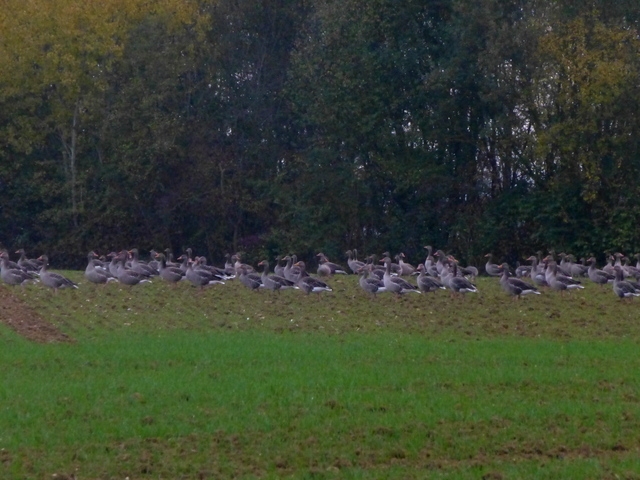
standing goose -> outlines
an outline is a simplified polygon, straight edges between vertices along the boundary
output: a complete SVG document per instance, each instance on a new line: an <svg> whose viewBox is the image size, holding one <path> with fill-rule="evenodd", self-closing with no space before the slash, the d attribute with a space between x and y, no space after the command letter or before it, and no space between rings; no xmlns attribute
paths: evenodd
<svg viewBox="0 0 640 480"><path fill-rule="evenodd" d="M386 288L381 280L374 276L368 276L372 268L368 265L362 266L359 271L361 275L360 274L359 284L362 289L366 292L370 294L375 298L377 293L385 292Z"/></svg>
<svg viewBox="0 0 640 480"><path fill-rule="evenodd" d="M383 283L387 290L395 294L397 298L402 294L410 292L419 293L423 293L418 288L418 287L410 283L398 276L391 276L392 263L390 258L387 256L380 261L385 263L385 272L383 278Z"/></svg>
<svg viewBox="0 0 640 480"><path fill-rule="evenodd" d="M69 288L78 288L78 285L74 282L60 274L53 272L47 271L48 263L48 257L45 255L41 255L38 260L42 260L42 266L39 273L41 282L46 286L53 289L56 294L58 289Z"/></svg>
<svg viewBox="0 0 640 480"><path fill-rule="evenodd" d="M294 262L294 258L288 255L283 258L286 260L286 265L284 268L284 276L286 279L295 283L299 280L302 271L299 266L292 264L298 262Z"/></svg>
<svg viewBox="0 0 640 480"><path fill-rule="evenodd" d="M275 258L276 262L276 263L274 267L274 274L280 277L285 278L284 273L284 266L279 264L282 257L278 256Z"/></svg>
<svg viewBox="0 0 640 480"><path fill-rule="evenodd" d="M316 278L310 277L306 271L305 264L302 260L294 264L301 270L300 277L295 284L307 294L314 293L320 293L324 291L332 291L332 289L324 282Z"/></svg>
<svg viewBox="0 0 640 480"><path fill-rule="evenodd" d="M283 289L293 288L297 288L294 283L281 276L276 274L272 275L269 275L269 263L267 260L263 260L257 266L263 266L263 272L261 278L262 283L264 287L270 290L278 292Z"/></svg>
<svg viewBox="0 0 640 480"><path fill-rule="evenodd" d="M507 263L503 263L501 267L503 274L499 280L504 291L513 296L516 300L520 298L521 295L534 294L541 294L536 287L518 278L509 277L509 266Z"/></svg>
<svg viewBox="0 0 640 480"><path fill-rule="evenodd" d="M433 292L439 289L446 289L442 283L436 278L431 276L427 276L425 273L426 268L425 268L424 264L419 264L417 268L419 274L417 278L417 285L420 291L424 293Z"/></svg>
<svg viewBox="0 0 640 480"><path fill-rule="evenodd" d="M485 269L486 273L490 276L495 276L497 277L502 275L501 269L499 265L493 263L493 253L489 253L484 256L488 259L485 265Z"/></svg>
<svg viewBox="0 0 640 480"><path fill-rule="evenodd" d="M385 251L387 252L383 252L382 256L383 260L380 261L383 262L385 257L390 259L390 274L397 275L401 275L402 271L402 270L399 264L391 261L391 255L389 251ZM396 258L397 260L397 255Z"/></svg>
<svg viewBox="0 0 640 480"><path fill-rule="evenodd" d="M613 290L616 295L621 299L627 298L631 298L635 296L640 296L640 290L630 282L624 280L624 273L622 267L617 264L614 269L616 276L613 282Z"/></svg>
<svg viewBox="0 0 640 480"><path fill-rule="evenodd" d="M538 265L538 260L536 256L532 255L526 259L531 262L531 278L534 284L539 287L547 287L549 286L546 279L544 272Z"/></svg>
<svg viewBox="0 0 640 480"><path fill-rule="evenodd" d="M360 270L361 268L365 266L365 263L357 260L355 257L353 250L349 250L345 252L348 257L347 263L352 273L357 274Z"/></svg>
<svg viewBox="0 0 640 480"><path fill-rule="evenodd" d="M4 251L0 255L0 277L5 284L12 285L20 285L24 286L28 283L36 283L37 274L32 272L26 272L19 268L12 268L10 264L8 252Z"/></svg>
<svg viewBox="0 0 640 480"><path fill-rule="evenodd" d="M93 283L98 284L105 284L111 281L117 281L117 279L106 270L102 268L100 268L95 264L95 260L98 256L93 250L87 255L88 263L84 275L87 280Z"/></svg>

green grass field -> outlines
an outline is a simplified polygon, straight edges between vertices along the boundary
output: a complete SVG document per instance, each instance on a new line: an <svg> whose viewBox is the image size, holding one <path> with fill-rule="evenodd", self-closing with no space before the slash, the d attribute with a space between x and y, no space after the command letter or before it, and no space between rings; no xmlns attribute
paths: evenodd
<svg viewBox="0 0 640 480"><path fill-rule="evenodd" d="M372 301L359 290L356 277L331 279L335 292L317 299L291 290L278 295L253 292L234 282L201 292L185 284L173 288L158 281L130 289L112 284L103 288L82 283L80 290L53 293L39 286L11 290L0 286L3 295L14 295L72 338L73 342L42 344L27 341L5 326L0 328L2 381L0 388L0 473L3 478L486 478L640 478L640 314L637 303L620 302L610 290L592 285L565 298L551 291L515 303L500 290L496 279L479 278L480 295L453 300L445 291L430 295L409 295L399 301L385 294Z"/></svg>

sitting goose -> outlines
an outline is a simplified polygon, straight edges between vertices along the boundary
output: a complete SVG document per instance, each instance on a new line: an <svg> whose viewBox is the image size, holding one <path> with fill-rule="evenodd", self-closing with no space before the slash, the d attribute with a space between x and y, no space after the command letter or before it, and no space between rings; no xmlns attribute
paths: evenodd
<svg viewBox="0 0 640 480"><path fill-rule="evenodd" d="M635 285L631 282L624 280L624 274L623 270L621 266L616 265L614 269L616 276L613 282L613 290L616 295L621 299L627 298L631 298L635 296L640 296L640 291L637 284Z"/></svg>
<svg viewBox="0 0 640 480"><path fill-rule="evenodd" d="M396 258L400 267L401 275L404 276L408 276L413 275L413 274L416 270L416 268L410 264L405 262L404 259L406 258L405 254L401 252L401 253L396 256Z"/></svg>
<svg viewBox="0 0 640 480"><path fill-rule="evenodd" d="M142 283L152 283L147 276L127 268L125 263L129 252L125 250L113 258L116 260L116 275L115 275L119 282L125 285L132 286Z"/></svg>
<svg viewBox="0 0 640 480"><path fill-rule="evenodd" d="M136 247L132 249L127 252L131 255L131 270L135 271L148 277L156 276L158 275L158 271L147 264L139 260L139 251Z"/></svg>
<svg viewBox="0 0 640 480"><path fill-rule="evenodd" d="M159 266L158 270L160 278L171 283L176 283L186 278L186 273L181 268L174 266L168 266L166 260L166 256L161 253L156 253L155 257L158 262Z"/></svg>
<svg viewBox="0 0 640 480"><path fill-rule="evenodd" d="M186 279L190 282L195 286L199 286L202 290L206 285L220 284L224 284L226 283L210 273L203 270L198 270L194 268L194 260L189 260L187 257L187 263L188 265L185 274Z"/></svg>
<svg viewBox="0 0 640 480"><path fill-rule="evenodd" d="M96 265L95 260L98 256L93 250L87 255L88 263L84 275L86 279L92 283L99 284L105 284L111 281L118 281L109 271L99 267Z"/></svg>
<svg viewBox="0 0 640 480"><path fill-rule="evenodd" d="M278 292L283 289L294 288L298 288L294 283L279 275L269 275L269 263L266 259L257 264L264 267L263 272L261 278L262 283L264 287L270 290Z"/></svg>
<svg viewBox="0 0 640 480"><path fill-rule="evenodd" d="M450 262L453 266L453 269L447 277L447 283L449 287L453 292L457 294L459 293L463 294L468 293L477 293L478 291L476 287L469 280L464 277L458 276L457 266L457 262L451 257L449 257Z"/></svg>
<svg viewBox="0 0 640 480"><path fill-rule="evenodd" d="M417 285L420 290L424 293L433 292L439 289L447 289L437 278L431 276L427 276L425 273L426 268L425 268L424 264L419 264L417 268L419 274L417 278Z"/></svg>
<svg viewBox="0 0 640 480"><path fill-rule="evenodd" d="M18 258L17 264L20 268L26 271L34 272L38 272L42 264L36 260L27 259L25 250L22 248L14 252L20 255L19 260Z"/></svg>
<svg viewBox="0 0 640 480"><path fill-rule="evenodd" d="M398 297L402 294L410 292L418 293L422 293L418 288L418 287L410 283L398 276L391 276L392 263L391 260L387 255L380 261L385 263L385 272L383 278L383 283L387 291L394 293Z"/></svg>
<svg viewBox="0 0 640 480"><path fill-rule="evenodd" d="M365 264L365 263L357 260L355 257L354 251L350 250L349 250L345 252L348 257L347 263L352 273L356 274L361 271L359 270L366 265Z"/></svg>
<svg viewBox="0 0 640 480"><path fill-rule="evenodd" d="M485 269L486 273L490 276L501 276L502 274L500 266L494 263L493 262L493 253L489 253L484 256L488 258L487 262L485 265Z"/></svg>
<svg viewBox="0 0 640 480"><path fill-rule="evenodd" d="M48 258L46 255L42 255L37 259L43 262L39 273L41 281L44 285L53 289L56 294L58 289L69 288L78 288L78 285L74 282L60 274L53 272L47 271L48 263Z"/></svg>
<svg viewBox="0 0 640 480"><path fill-rule="evenodd" d="M264 286L261 279L260 275L253 272L249 272L244 264L241 264L238 268L237 266L238 277L241 283L252 290L256 290Z"/></svg>
<svg viewBox="0 0 640 480"><path fill-rule="evenodd" d="M582 289L584 288L579 281L558 273L558 264L552 260L548 265L545 275L546 280L550 287L554 290L560 291L562 294L565 290Z"/></svg>
<svg viewBox="0 0 640 480"><path fill-rule="evenodd" d="M319 266L317 272L319 276L330 276L336 274L349 274L344 268L339 265L329 261L329 260L324 253L320 252L315 256L319 257Z"/></svg>
<svg viewBox="0 0 640 480"><path fill-rule="evenodd" d="M241 262L241 255L239 252L234 255L230 258L233 262L234 269L235 269L237 273L241 268L244 268L247 272L248 273L255 273L255 270L251 265L244 263Z"/></svg>
<svg viewBox="0 0 640 480"><path fill-rule="evenodd" d="M11 285L20 285L24 286L28 283L36 283L37 274L32 272L26 272L19 268L12 268L10 264L8 252L4 251L0 255L0 277L4 283Z"/></svg>
<svg viewBox="0 0 640 480"><path fill-rule="evenodd" d="M608 273L602 270L596 268L596 260L593 256L586 260L590 263L587 273L590 280L597 284L601 286L608 283L613 283L615 276Z"/></svg>
<svg viewBox="0 0 640 480"><path fill-rule="evenodd" d="M369 276L371 269L371 265L363 265L359 271L361 275L359 280L359 284L362 289L366 292L371 294L375 299L377 292L385 292L386 288L381 280L374 276Z"/></svg>
<svg viewBox="0 0 640 480"><path fill-rule="evenodd" d="M507 263L503 263L501 267L503 274L499 280L504 291L513 296L517 301L521 295L534 294L541 294L536 287L518 278L509 277L509 266Z"/></svg>
<svg viewBox="0 0 640 480"><path fill-rule="evenodd" d="M296 283L300 290L304 291L307 295L311 293L317 293L319 294L324 291L328 291L331 292L332 290L326 283L316 278L308 276L307 272L303 269L300 277ZM303 262L297 262L296 265L300 266L299 264Z"/></svg>
<svg viewBox="0 0 640 480"><path fill-rule="evenodd" d="M199 270L203 270L222 280L230 280L235 278L235 274L233 275L227 275L226 270L212 265L208 265L206 257L202 256L194 258L194 269Z"/></svg>

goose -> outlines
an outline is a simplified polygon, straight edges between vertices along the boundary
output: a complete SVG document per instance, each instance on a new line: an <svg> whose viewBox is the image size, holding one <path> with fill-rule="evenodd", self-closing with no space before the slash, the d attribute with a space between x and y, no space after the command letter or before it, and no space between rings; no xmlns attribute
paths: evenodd
<svg viewBox="0 0 640 480"><path fill-rule="evenodd" d="M550 287L554 290L560 291L562 293L567 290L578 289L582 289L584 288L579 281L558 273L558 266L556 262L552 261L548 264L545 276L546 280Z"/></svg>
<svg viewBox="0 0 640 480"><path fill-rule="evenodd" d="M238 277L241 283L251 290L256 290L264 286L260 276L254 272L249 272L244 264L241 264L238 268L237 266Z"/></svg>
<svg viewBox="0 0 640 480"><path fill-rule="evenodd" d="M17 262L17 266L26 271L34 272L38 272L42 264L36 260L27 259L25 250L21 248L14 253L21 255L20 256Z"/></svg>
<svg viewBox="0 0 640 480"><path fill-rule="evenodd" d="M417 278L417 285L420 290L424 293L434 292L440 289L446 289L446 287L436 278L425 274L426 269L424 264L420 264L416 267L419 274Z"/></svg>
<svg viewBox="0 0 640 480"><path fill-rule="evenodd" d="M23 286L29 283L36 283L37 274L32 272L26 272L19 268L12 268L10 264L8 252L4 251L0 255L0 277L5 284L12 285L19 285Z"/></svg>
<svg viewBox="0 0 640 480"><path fill-rule="evenodd" d="M302 272L299 266L292 264L298 262L294 262L294 258L288 255L283 258L286 260L286 264L284 268L284 277L288 280L296 283L300 277L300 275Z"/></svg>
<svg viewBox="0 0 640 480"><path fill-rule="evenodd" d="M605 272L614 277L615 277L614 260L614 256L607 254L607 257L608 263L601 269Z"/></svg>
<svg viewBox="0 0 640 480"><path fill-rule="evenodd" d="M402 294L410 292L417 293L423 293L418 288L418 287L401 278L401 277L391 275L392 264L391 260L387 255L380 261L385 263L385 273L383 277L383 283L387 291L395 293L397 298Z"/></svg>
<svg viewBox="0 0 640 480"><path fill-rule="evenodd" d="M326 273L328 267L329 275L340 274L348 274L348 272L341 266L335 263L329 261L328 257L323 253L321 252L316 255L319 259L320 267L324 267L323 269L323 273Z"/></svg>
<svg viewBox="0 0 640 480"><path fill-rule="evenodd" d="M269 262L266 260L262 260L257 266L263 266L263 272L261 278L262 283L264 287L270 290L278 292L283 289L294 288L298 288L295 283L288 280L282 276L276 274L272 275L269 275Z"/></svg>
<svg viewBox="0 0 640 480"><path fill-rule="evenodd" d="M131 265L130 269L147 277L158 276L158 271L147 264L139 260L139 252L137 248L133 248L127 252L131 255Z"/></svg>
<svg viewBox="0 0 640 480"><path fill-rule="evenodd" d="M383 252L382 256L383 260L385 258L389 258L391 263L390 266L390 273L394 275L400 275L402 274L402 270L399 264L391 261L391 256L388 250L387 252ZM396 258L397 260L397 255Z"/></svg>
<svg viewBox="0 0 640 480"><path fill-rule="evenodd" d="M504 291L513 296L516 300L520 299L521 295L534 294L541 294L536 287L518 278L509 277L509 266L507 263L503 263L501 267L503 274L499 280Z"/></svg>
<svg viewBox="0 0 640 480"><path fill-rule="evenodd" d="M640 270L634 266L630 265L630 260L629 258L625 256L624 258L625 262L622 268L624 272L627 277L633 277L637 280L640 280Z"/></svg>
<svg viewBox="0 0 640 480"><path fill-rule="evenodd" d="M588 266L581 264L575 262L575 258L571 253L568 257L570 262L569 267L569 271L572 277L586 277L588 274ZM584 261L584 257L582 260Z"/></svg>
<svg viewBox="0 0 640 480"><path fill-rule="evenodd" d="M517 265L515 272L517 278L530 277L531 273L532 267L527 265Z"/></svg>
<svg viewBox="0 0 640 480"><path fill-rule="evenodd" d="M539 268L537 256L532 255L526 259L531 262L531 278L534 284L539 287L547 287L549 286L546 279L544 272L541 268Z"/></svg>
<svg viewBox="0 0 640 480"><path fill-rule="evenodd" d="M602 286L608 283L613 283L615 276L608 273L602 270L596 268L596 260L593 256L586 260L590 263L588 270L588 278L595 283Z"/></svg>
<svg viewBox="0 0 640 480"><path fill-rule="evenodd" d="M46 286L53 289L56 294L58 289L71 288L78 288L77 284L69 279L58 273L48 271L48 259L47 255L42 255L37 259L42 262L39 274L41 282Z"/></svg>
<svg viewBox="0 0 640 480"><path fill-rule="evenodd" d="M461 294L470 293L478 293L477 288L469 280L464 277L458 276L457 267L457 263L451 256L449 259L453 269L448 277L448 285L451 290L456 294L461 293Z"/></svg>
<svg viewBox="0 0 640 480"><path fill-rule="evenodd" d="M381 280L374 276L368 276L372 268L368 265L363 265L359 271L360 275L359 284L362 289L366 292L370 294L375 298L377 293L385 292L386 288Z"/></svg>
<svg viewBox="0 0 640 480"><path fill-rule="evenodd" d="M116 277L120 283L130 286L136 285L140 283L152 283L148 276L127 268L125 264L128 252L125 250L113 258L117 259L116 266L117 264Z"/></svg>
<svg viewBox="0 0 640 480"><path fill-rule="evenodd" d="M230 280L235 278L235 274L233 275L227 275L226 270L207 264L207 260L205 256L194 257L194 269L199 270L203 270L218 278L222 280Z"/></svg>
<svg viewBox="0 0 640 480"><path fill-rule="evenodd" d="M117 281L117 279L106 270L97 266L95 260L98 256L93 250L87 255L88 263L84 275L86 279L92 283L99 284L105 284L112 281Z"/></svg>
<svg viewBox="0 0 640 480"><path fill-rule="evenodd" d="M241 255L239 252L234 255L231 258L233 262L234 269L238 272L240 268L244 268L247 272L248 273L255 273L255 270L251 265L244 263L241 262Z"/></svg>
<svg viewBox="0 0 640 480"><path fill-rule="evenodd" d="M485 265L485 270L488 275L497 277L501 275L502 275L501 269L500 269L499 265L493 263L493 253L489 253L484 256L488 259Z"/></svg>
<svg viewBox="0 0 640 480"><path fill-rule="evenodd" d="M166 256L161 253L156 253L155 256L158 262L159 266L159 276L164 280L171 283L176 283L185 279L187 274L181 268L174 266L168 266L166 260Z"/></svg>
<svg viewBox="0 0 640 480"><path fill-rule="evenodd" d="M377 278L382 281L386 268L376 262L376 256L372 254L366 258L367 263L366 264L369 268L369 275Z"/></svg>
<svg viewBox="0 0 640 480"><path fill-rule="evenodd" d="M190 282L195 286L199 286L201 289L208 285L221 284L225 284L225 282L216 277L212 274L206 271L202 270L195 270L194 265L195 261L187 258L187 269L185 275L186 279Z"/></svg>
<svg viewBox="0 0 640 480"><path fill-rule="evenodd" d="M296 283L297 286L307 294L312 293L320 293L324 291L332 291L332 289L324 282L316 278L310 276L306 271L306 267L305 262L299 261L294 264L295 267L299 268L300 272L300 276Z"/></svg>
<svg viewBox="0 0 640 480"><path fill-rule="evenodd" d="M404 258L406 258L405 254L401 252L401 253L396 256L401 273L402 276L408 276L413 275L413 274L416 270L416 268L412 265L404 261Z"/></svg>
<svg viewBox="0 0 640 480"><path fill-rule="evenodd" d="M640 285L635 284L631 282L624 280L624 272L621 266L617 265L613 267L615 272L616 272L616 276L613 282L613 291L620 299L629 298L636 296L640 296Z"/></svg>
<svg viewBox="0 0 640 480"><path fill-rule="evenodd" d="M348 266L352 272L352 273L357 274L360 270L361 268L365 266L364 262L359 261L355 258L354 251L350 250L348 250L345 252L348 258L347 263Z"/></svg>
<svg viewBox="0 0 640 480"><path fill-rule="evenodd" d="M278 276L284 278L284 266L279 263L282 257L278 256L275 258L276 262L276 263L274 267L274 274Z"/></svg>

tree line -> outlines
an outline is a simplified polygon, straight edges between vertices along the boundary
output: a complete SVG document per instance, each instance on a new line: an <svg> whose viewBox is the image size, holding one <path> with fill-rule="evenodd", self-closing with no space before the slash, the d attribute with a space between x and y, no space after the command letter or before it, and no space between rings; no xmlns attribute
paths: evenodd
<svg viewBox="0 0 640 480"><path fill-rule="evenodd" d="M184 249L189 246L217 261L228 251L245 251L250 259L292 251L307 259L320 250L337 259L351 246L367 252L395 251L418 257L427 243L455 253L464 261L478 264L488 250L514 262L539 249L567 250L579 256L611 250L639 251L640 189L640 69L639 4L630 1L606 2L487 0L341 0L252 2L247 0L106 0L95 5L75 0L6 0L0 18L0 245L48 253L54 263L79 267L89 250L103 251L126 247Z"/></svg>

